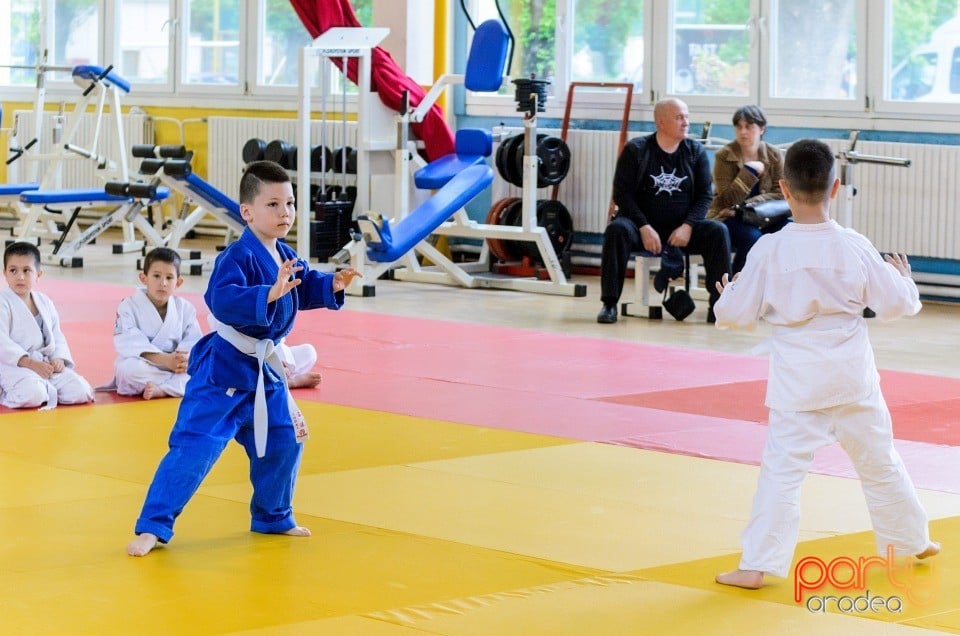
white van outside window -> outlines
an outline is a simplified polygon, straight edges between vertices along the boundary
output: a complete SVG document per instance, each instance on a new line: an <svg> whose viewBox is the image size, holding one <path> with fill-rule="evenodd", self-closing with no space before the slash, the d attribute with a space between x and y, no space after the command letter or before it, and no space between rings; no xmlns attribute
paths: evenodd
<svg viewBox="0 0 960 636"><path fill-rule="evenodd" d="M931 36L930 41L915 48L893 71L891 78L889 99L894 100L928 102L960 102L960 18L955 18L946 22L935 30Z"/></svg>

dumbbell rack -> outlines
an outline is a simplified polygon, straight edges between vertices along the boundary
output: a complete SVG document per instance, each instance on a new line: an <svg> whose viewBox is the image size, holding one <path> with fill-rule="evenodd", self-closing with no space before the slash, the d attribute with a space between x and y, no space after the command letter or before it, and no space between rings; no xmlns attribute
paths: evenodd
<svg viewBox="0 0 960 636"><path fill-rule="evenodd" d="M371 91L371 52L389 33L389 29L335 27L328 30L309 45L300 50L299 69L298 148L310 148L313 104L311 96L317 74L317 64L353 58L357 60L357 144L357 170L356 175L357 195L354 210L365 211L371 209L371 154L380 151L393 152L393 123L384 119L386 109ZM297 161L297 251L302 255L310 255L310 232L298 228L309 228L312 211L312 200L309 187L312 182L309 161Z"/></svg>

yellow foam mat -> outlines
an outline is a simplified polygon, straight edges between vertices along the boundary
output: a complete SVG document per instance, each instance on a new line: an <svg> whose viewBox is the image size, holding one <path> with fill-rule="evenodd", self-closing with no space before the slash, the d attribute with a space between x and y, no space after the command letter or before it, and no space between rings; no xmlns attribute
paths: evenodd
<svg viewBox="0 0 960 636"><path fill-rule="evenodd" d="M835 613L816 615L791 602L789 581L779 580L754 593L713 585L712 575L735 564L739 534L748 513L757 472L755 467L313 403L302 403L313 432L305 451L296 500L297 520L314 532L309 539L249 533L247 459L233 444L177 522L175 540L141 560L125 556L124 548L176 413L176 399L6 414L0 420L0 634L523 634L558 634L929 633L932 628L960 634L960 600L949 583L958 579L947 538L957 532L960 497L920 493L932 516L947 517L932 526L947 541L936 571L945 583L935 608L901 616L910 626ZM857 481L812 475L804 488L802 554L870 553L872 542Z"/></svg>
<svg viewBox="0 0 960 636"><path fill-rule="evenodd" d="M929 635L927 630L833 614L815 615L777 604L739 599L729 595L622 576L577 580L486 597L469 598L372 614L372 618L421 629L430 634L455 634L461 636L484 636L492 634L520 634L530 636L634 635L668 636L731 635L757 634L838 636Z"/></svg>
<svg viewBox="0 0 960 636"><path fill-rule="evenodd" d="M757 467L645 451L603 444L582 443L413 464L300 476L297 510L311 514L610 571L626 571L739 550L739 534L747 520ZM802 537L807 539L870 528L858 481L812 475L805 491ZM242 484L208 487L204 493L245 501L247 488ZM941 507L960 514L960 496L929 496Z"/></svg>
<svg viewBox="0 0 960 636"><path fill-rule="evenodd" d="M723 556L637 571L636 576L725 594L744 600L781 604L817 613L826 606L827 613L857 615L872 619L960 633L960 588L956 583L960 578L960 557L951 538L960 535L960 516L931 521L931 537L944 543L944 551L936 557L920 562L913 559L897 559L891 576L883 566L866 568L863 586L854 585L849 588L834 586L832 580L845 584L852 580L853 570L839 564L841 560L873 556L876 550L872 532L855 533L799 543L794 562L788 578L768 577L764 588L755 592L715 585L711 580L715 573L736 568L738 555ZM819 589L804 590L800 605L795 600L795 568L799 559L815 558L828 565L833 562L838 564L834 580L827 579ZM868 589L872 597L881 597L886 600L873 610L865 611L865 594ZM815 582L819 566L814 564L814 568L805 575L809 581ZM857 602L839 601L845 596Z"/></svg>

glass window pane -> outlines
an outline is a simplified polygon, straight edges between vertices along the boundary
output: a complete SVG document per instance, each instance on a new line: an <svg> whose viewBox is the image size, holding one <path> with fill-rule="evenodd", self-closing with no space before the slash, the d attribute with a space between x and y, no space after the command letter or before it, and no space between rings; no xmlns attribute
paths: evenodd
<svg viewBox="0 0 960 636"><path fill-rule="evenodd" d="M672 29L674 58L669 92L679 94L749 96L751 70L749 61L750 35L748 24L750 17L750 0L676 0Z"/></svg>
<svg viewBox="0 0 960 636"><path fill-rule="evenodd" d="M571 77L573 81L599 81L631 82L637 91L642 88L643 57L644 53L643 28L644 4L642 0L576 0L574 19L574 43L571 55Z"/></svg>
<svg viewBox="0 0 960 636"><path fill-rule="evenodd" d="M130 81L149 84L166 84L169 79L169 52L170 32L172 28L170 11L171 7L169 0L119 0L118 7L120 25L119 36L119 56L115 63L121 76Z"/></svg>
<svg viewBox="0 0 960 636"><path fill-rule="evenodd" d="M774 49L775 62L771 84L773 97L811 99L854 100L858 97L857 66L856 0L840 0L812 3L807 0L778 0L775 9L775 17L770 40Z"/></svg>
<svg viewBox="0 0 960 636"><path fill-rule="evenodd" d="M24 65L31 66L39 63L40 36L39 31L39 0L13 0L0 9L0 41L10 45L0 47L0 65ZM35 71L31 69L13 69L0 67L0 85L15 86L31 86L35 84Z"/></svg>
<svg viewBox="0 0 960 636"><path fill-rule="evenodd" d="M225 85L237 85L239 81L239 38L240 0L188 0L189 6L187 10L188 20L185 26L186 48L186 67L184 73L185 83L192 84Z"/></svg>
<svg viewBox="0 0 960 636"><path fill-rule="evenodd" d="M555 54L556 0L515 0L511 2L501 2L501 8L514 35L515 41L511 72L512 77L529 77L533 73L538 78L553 79L555 70ZM471 16L477 25L487 20L500 20L494 2L475 2ZM514 88L512 84L501 90L508 90L512 93Z"/></svg>
<svg viewBox="0 0 960 636"><path fill-rule="evenodd" d="M97 0L76 0L69 2L53 2L54 12L52 24L53 44L53 64L71 66L91 64L100 64L98 47L100 42L99 27L99 4ZM57 79L69 79L68 74L58 75Z"/></svg>
<svg viewBox="0 0 960 636"><path fill-rule="evenodd" d="M930 102L960 102L960 16L960 0L945 0L920 6L916 1L892 0L890 22L889 57L887 98L891 100Z"/></svg>
<svg viewBox="0 0 960 636"><path fill-rule="evenodd" d="M261 56L257 81L259 85L280 86L296 86L298 81L299 50L313 41L289 0L266 0L265 17L261 26Z"/></svg>

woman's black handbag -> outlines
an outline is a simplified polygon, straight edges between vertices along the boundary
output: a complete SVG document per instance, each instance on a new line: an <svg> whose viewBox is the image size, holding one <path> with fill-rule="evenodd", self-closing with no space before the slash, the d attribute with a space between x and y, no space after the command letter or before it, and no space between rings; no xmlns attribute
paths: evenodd
<svg viewBox="0 0 960 636"><path fill-rule="evenodd" d="M745 223L764 230L776 225L783 223L791 218L791 213L788 203L782 199L751 203L741 203L733 207L738 219Z"/></svg>

